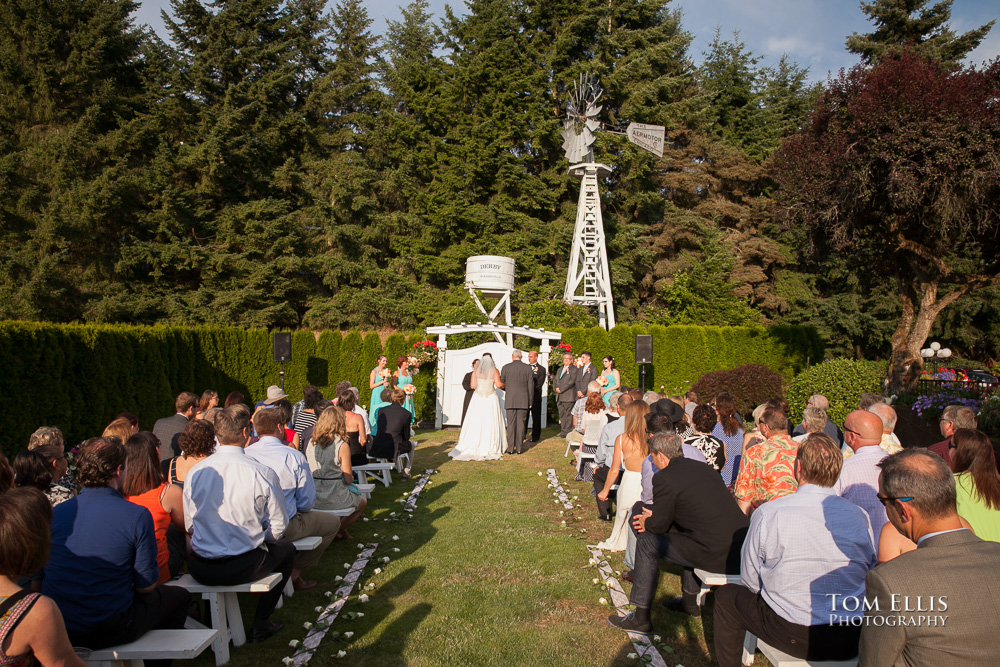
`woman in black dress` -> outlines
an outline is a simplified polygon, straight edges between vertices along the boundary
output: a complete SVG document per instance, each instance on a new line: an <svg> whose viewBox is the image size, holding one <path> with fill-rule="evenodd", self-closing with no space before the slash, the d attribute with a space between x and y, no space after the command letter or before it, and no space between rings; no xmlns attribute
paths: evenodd
<svg viewBox="0 0 1000 667"><path fill-rule="evenodd" d="M464 420L472 397L474 393L471 383L472 376L476 369L479 363L479 359L477 358L472 361L472 371L466 374L462 382L462 385L466 392L464 399L462 417L462 422L464 425Z"/></svg>

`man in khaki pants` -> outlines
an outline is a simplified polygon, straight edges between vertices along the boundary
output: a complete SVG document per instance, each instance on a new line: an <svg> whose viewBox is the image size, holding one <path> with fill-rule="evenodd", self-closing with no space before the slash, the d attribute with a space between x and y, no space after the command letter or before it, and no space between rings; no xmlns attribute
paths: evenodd
<svg viewBox="0 0 1000 667"><path fill-rule="evenodd" d="M316 581L301 579L301 572L316 565L340 529L340 518L330 513L311 511L315 501L315 486L305 456L283 442L279 411L275 409L260 409L253 417L253 423L260 440L246 448L247 457L274 471L278 478L283 495L289 520L283 538L292 541L306 537L320 537L323 543L315 550L297 552L291 575L294 590L307 590L316 586Z"/></svg>

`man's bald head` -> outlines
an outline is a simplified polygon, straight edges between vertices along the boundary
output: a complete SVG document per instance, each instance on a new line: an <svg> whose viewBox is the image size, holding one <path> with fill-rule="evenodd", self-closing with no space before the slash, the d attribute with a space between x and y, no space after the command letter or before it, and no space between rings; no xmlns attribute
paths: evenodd
<svg viewBox="0 0 1000 667"><path fill-rule="evenodd" d="M844 426L845 433L850 435L850 442L845 434L845 442L855 451L861 447L880 444L883 430L882 421L879 416L866 410L857 410L850 413L845 421Z"/></svg>

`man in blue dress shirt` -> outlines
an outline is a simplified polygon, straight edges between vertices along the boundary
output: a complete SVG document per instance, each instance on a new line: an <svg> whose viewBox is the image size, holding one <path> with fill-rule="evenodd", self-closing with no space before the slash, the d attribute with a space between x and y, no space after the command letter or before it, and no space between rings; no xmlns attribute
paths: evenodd
<svg viewBox="0 0 1000 667"><path fill-rule="evenodd" d="M51 557L44 571L42 591L59 605L72 645L95 649L131 642L152 629L183 628L191 597L184 588L156 585L159 576L156 541L153 520L148 510L125 499L117 490L127 465L125 448L116 436L89 439L81 448L77 458L77 480L84 487L79 495L54 507L51 528Z"/></svg>

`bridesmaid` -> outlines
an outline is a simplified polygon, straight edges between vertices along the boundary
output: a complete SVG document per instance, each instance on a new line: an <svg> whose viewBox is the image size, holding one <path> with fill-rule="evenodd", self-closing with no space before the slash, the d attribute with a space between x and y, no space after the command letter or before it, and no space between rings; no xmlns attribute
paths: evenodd
<svg viewBox="0 0 1000 667"><path fill-rule="evenodd" d="M612 356L605 356L603 360L604 371L603 375L607 380L607 385L601 389L602 398L606 406L609 406L610 394L620 388L621 384L620 377L620 373L615 367L615 362Z"/></svg>
<svg viewBox="0 0 1000 667"><path fill-rule="evenodd" d="M387 372L387 357L384 355L379 355L377 359L377 366L370 372L369 385L372 391L369 408L369 419L371 427L371 434L375 435L377 428L377 414L379 409L388 404L381 400L381 392L390 386L390 379Z"/></svg>
<svg viewBox="0 0 1000 667"><path fill-rule="evenodd" d="M413 384L412 376L409 372L409 360L407 356L399 356L396 361L397 369L393 374L392 378L393 382L393 388L398 387L405 390L405 386ZM413 394L407 394L403 406L411 413L411 422L415 422L415 412Z"/></svg>

